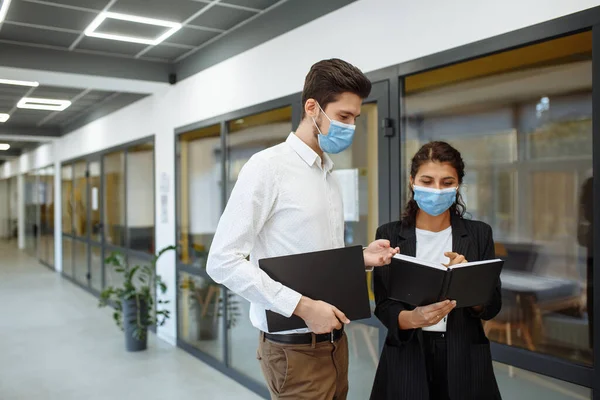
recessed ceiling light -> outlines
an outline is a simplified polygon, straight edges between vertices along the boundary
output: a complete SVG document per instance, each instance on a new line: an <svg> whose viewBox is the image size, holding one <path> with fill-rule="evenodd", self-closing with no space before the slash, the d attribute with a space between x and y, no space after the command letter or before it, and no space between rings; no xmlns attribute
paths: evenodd
<svg viewBox="0 0 600 400"><path fill-rule="evenodd" d="M0 143L0 151L4 151L10 149L10 145L5 143Z"/></svg>
<svg viewBox="0 0 600 400"><path fill-rule="evenodd" d="M54 111L63 111L71 105L71 102L67 100L58 100L52 99L32 98L26 97L21 99L17 105L18 108L25 109L45 110Z"/></svg>
<svg viewBox="0 0 600 400"><path fill-rule="evenodd" d="M5 18L9 8L11 1L12 0L4 0L1 5L0 8L0 23L4 21Z"/></svg>
<svg viewBox="0 0 600 400"><path fill-rule="evenodd" d="M105 39L123 41L151 45L156 45L160 43L177 31L183 26L180 23L136 16L111 12L101 12L92 22L85 31L86 36L101 38ZM107 19L114 19L138 23L171 28L156 38L152 39L121 35L96 32L96 29Z"/></svg>
<svg viewBox="0 0 600 400"><path fill-rule="evenodd" d="M0 84L12 85L25 86L34 87L38 87L40 83L33 81L24 81L18 80L0 79Z"/></svg>
<svg viewBox="0 0 600 400"><path fill-rule="evenodd" d="M0 123L3 123L7 121L10 117L10 115L5 113L0 113Z"/></svg>

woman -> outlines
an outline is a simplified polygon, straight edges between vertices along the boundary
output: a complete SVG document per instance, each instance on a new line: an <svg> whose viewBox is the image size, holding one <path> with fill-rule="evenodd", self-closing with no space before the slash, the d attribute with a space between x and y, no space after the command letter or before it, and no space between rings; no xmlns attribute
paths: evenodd
<svg viewBox="0 0 600 400"><path fill-rule="evenodd" d="M371 400L474 400L501 399L493 370L489 342L483 330L481 320L489 320L497 315L501 307L500 281L489 303L471 308L455 308L456 304L450 300L422 307L414 307L388 298L388 279L390 266L374 269L374 288L377 305L375 314L388 329L371 396ZM377 232L377 239L389 239L393 248L399 246L402 254L441 263L447 266L469 261L477 261L495 258L494 247L491 228L485 223L464 219L465 209L459 191L464 175L464 164L459 152L445 142L432 142L423 146L412 159L410 178L411 199L408 203L402 220L381 226Z"/></svg>

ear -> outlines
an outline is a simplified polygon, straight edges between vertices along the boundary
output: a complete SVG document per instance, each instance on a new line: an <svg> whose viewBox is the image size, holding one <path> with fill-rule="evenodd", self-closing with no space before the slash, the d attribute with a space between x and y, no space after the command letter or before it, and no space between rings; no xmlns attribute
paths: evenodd
<svg viewBox="0 0 600 400"><path fill-rule="evenodd" d="M414 186L414 180L412 176L410 176L409 179L409 181L411 188Z"/></svg>
<svg viewBox="0 0 600 400"><path fill-rule="evenodd" d="M305 113L306 115L310 117L317 118L318 115L320 110L319 109L318 105L315 99L309 98L306 102L304 107Z"/></svg>

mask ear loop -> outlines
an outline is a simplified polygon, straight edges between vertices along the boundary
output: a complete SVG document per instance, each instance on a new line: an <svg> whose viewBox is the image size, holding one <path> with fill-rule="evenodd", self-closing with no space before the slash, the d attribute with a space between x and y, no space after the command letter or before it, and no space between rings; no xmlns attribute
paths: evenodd
<svg viewBox="0 0 600 400"><path fill-rule="evenodd" d="M322 132L316 122L315 117L311 117L313 121L313 123L317 129L320 135L324 136ZM322 113L326 116L326 117L331 123L331 120L324 111L321 107L319 103L317 101L317 105Z"/></svg>
<svg viewBox="0 0 600 400"><path fill-rule="evenodd" d="M317 101L317 104L319 108L323 114L324 115L325 115L327 119L331 122L332 122L332 121L324 111L321 107L319 103Z"/></svg>
<svg viewBox="0 0 600 400"><path fill-rule="evenodd" d="M319 127L316 123L316 121L314 117L311 117L313 121L314 126L316 127L320 135L323 135Z"/></svg>

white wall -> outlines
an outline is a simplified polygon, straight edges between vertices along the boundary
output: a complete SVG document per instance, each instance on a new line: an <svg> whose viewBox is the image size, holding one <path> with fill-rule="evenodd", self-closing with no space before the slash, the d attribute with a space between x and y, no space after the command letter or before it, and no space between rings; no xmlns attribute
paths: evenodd
<svg viewBox="0 0 600 400"><path fill-rule="evenodd" d="M154 95L79 129L56 143L54 156L57 161L73 158L155 134L156 180L164 173L170 180L168 196L169 204L168 221L162 222L160 218L160 191L156 191L156 216L157 249L175 242L174 173L174 128L300 91L307 71L314 62L326 58L337 57L347 60L367 72L459 46L566 15L600 4L599 0L463 0L459 1L435 0L412 1L406 0L360 0L345 7L212 67L175 85L161 90ZM170 288L166 296L171 302L172 319L158 331L160 336L173 343L175 339L175 254L169 254L158 264L158 270ZM44 149L22 157L18 166L6 165L0 175L14 175L20 168L29 168L33 165L44 166L52 157Z"/></svg>

